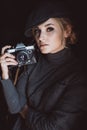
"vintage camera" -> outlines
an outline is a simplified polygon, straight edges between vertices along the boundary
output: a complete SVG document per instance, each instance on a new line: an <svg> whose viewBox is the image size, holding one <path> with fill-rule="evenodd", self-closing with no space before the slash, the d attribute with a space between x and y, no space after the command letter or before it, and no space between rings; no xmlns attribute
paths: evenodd
<svg viewBox="0 0 87 130"><path fill-rule="evenodd" d="M25 46L24 43L18 43L15 48L8 49L7 52L12 54L15 55L16 59L18 63L19 68L20 67L24 65L31 64L33 64L37 62L35 54L35 49L34 45L29 46Z"/></svg>

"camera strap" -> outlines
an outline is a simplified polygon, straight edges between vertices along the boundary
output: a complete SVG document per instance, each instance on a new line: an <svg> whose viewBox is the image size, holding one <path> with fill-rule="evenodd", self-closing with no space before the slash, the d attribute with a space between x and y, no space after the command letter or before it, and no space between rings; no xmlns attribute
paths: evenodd
<svg viewBox="0 0 87 130"><path fill-rule="evenodd" d="M16 85L18 79L21 69L21 67L17 67L16 72L14 79L14 85ZM28 72L29 74L32 73L33 70L36 65L35 63L32 67L32 69L29 69L29 72ZM24 68L22 70L26 71L27 69L28 71L28 65L27 67L26 65L22 67Z"/></svg>
<svg viewBox="0 0 87 130"><path fill-rule="evenodd" d="M16 71L16 73L14 81L14 85L16 85L16 84L18 77L20 69L20 67L18 67Z"/></svg>
<svg viewBox="0 0 87 130"><path fill-rule="evenodd" d="M17 68L14 80L14 85L16 85L18 78L21 68L22 67L17 67ZM28 68L25 66L24 65L22 70L26 70Z"/></svg>

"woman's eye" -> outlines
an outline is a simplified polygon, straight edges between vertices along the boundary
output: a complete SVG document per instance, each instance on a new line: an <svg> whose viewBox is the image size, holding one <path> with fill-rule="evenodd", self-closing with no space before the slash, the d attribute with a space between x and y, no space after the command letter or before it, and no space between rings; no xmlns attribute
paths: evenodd
<svg viewBox="0 0 87 130"><path fill-rule="evenodd" d="M53 31L55 29L52 27L48 27L47 30L49 32Z"/></svg>
<svg viewBox="0 0 87 130"><path fill-rule="evenodd" d="M40 34L40 30L39 29L35 29L33 33L34 33L34 36L39 36Z"/></svg>

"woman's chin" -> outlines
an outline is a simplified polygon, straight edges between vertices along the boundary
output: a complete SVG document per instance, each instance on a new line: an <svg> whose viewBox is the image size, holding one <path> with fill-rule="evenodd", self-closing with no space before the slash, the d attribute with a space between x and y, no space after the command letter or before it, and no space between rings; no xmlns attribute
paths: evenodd
<svg viewBox="0 0 87 130"><path fill-rule="evenodd" d="M44 48L40 48L41 53L44 54L48 54L49 53L48 49Z"/></svg>
<svg viewBox="0 0 87 130"><path fill-rule="evenodd" d="M45 50L40 50L42 54L48 54L50 52Z"/></svg>

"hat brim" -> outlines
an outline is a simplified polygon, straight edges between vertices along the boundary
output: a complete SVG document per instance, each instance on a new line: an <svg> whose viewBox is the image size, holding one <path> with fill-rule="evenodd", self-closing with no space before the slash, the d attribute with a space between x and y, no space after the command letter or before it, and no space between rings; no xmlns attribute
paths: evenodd
<svg viewBox="0 0 87 130"><path fill-rule="evenodd" d="M33 36L32 32L32 28L33 28L38 25L40 25L40 24L45 22L45 21L49 19L49 17L42 19L38 21L34 24L31 25L33 26L31 26L27 29L25 30L24 35L27 37L32 37Z"/></svg>

